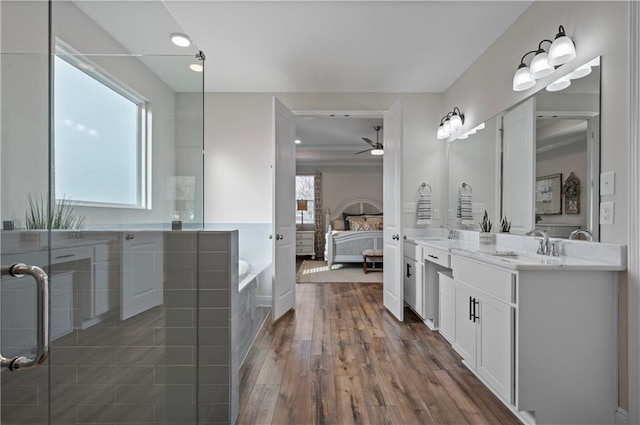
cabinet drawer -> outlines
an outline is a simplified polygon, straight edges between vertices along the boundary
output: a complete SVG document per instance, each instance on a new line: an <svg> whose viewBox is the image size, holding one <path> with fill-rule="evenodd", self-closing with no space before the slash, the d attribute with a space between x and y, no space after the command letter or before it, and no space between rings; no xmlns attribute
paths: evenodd
<svg viewBox="0 0 640 425"><path fill-rule="evenodd" d="M301 254L314 254L312 247L308 246L297 246L296 249L296 253Z"/></svg>
<svg viewBox="0 0 640 425"><path fill-rule="evenodd" d="M424 259L431 262L435 263L447 268L450 268L450 254L447 252L439 250L434 248L428 247L423 247Z"/></svg>
<svg viewBox="0 0 640 425"><path fill-rule="evenodd" d="M314 237L314 234L312 233L297 233L296 236L297 241L306 240L312 241Z"/></svg>
<svg viewBox="0 0 640 425"><path fill-rule="evenodd" d="M471 260L452 255L451 262L451 266L454 278L481 290L509 303L514 302L515 294L514 287L515 279L515 275L507 271L496 268Z"/></svg>
<svg viewBox="0 0 640 425"><path fill-rule="evenodd" d="M423 247L409 242L404 242L403 248L404 252L404 256L415 261L421 261L422 257Z"/></svg>
<svg viewBox="0 0 640 425"><path fill-rule="evenodd" d="M314 245L312 240L298 240L296 243L297 246L301 246L310 247Z"/></svg>

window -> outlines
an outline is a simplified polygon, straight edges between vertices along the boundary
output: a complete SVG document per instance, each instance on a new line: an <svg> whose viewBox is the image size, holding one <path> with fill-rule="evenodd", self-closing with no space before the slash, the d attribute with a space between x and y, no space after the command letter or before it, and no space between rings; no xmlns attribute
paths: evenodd
<svg viewBox="0 0 640 425"><path fill-rule="evenodd" d="M82 57L71 55L59 49L62 56L55 56L54 75L55 194L57 199L68 199L82 205L146 208L148 204L146 195L151 192L148 185L146 159L147 155L146 126L146 101L98 70L96 66L87 63Z"/></svg>
<svg viewBox="0 0 640 425"><path fill-rule="evenodd" d="M296 175L296 200L307 200L307 211L296 211L296 223L300 225L303 216L305 224L313 225L315 221L314 202L314 175Z"/></svg>

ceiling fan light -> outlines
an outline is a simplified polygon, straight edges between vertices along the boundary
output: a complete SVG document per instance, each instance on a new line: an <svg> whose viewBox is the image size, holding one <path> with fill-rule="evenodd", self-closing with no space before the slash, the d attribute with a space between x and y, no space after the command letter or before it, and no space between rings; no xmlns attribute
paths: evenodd
<svg viewBox="0 0 640 425"><path fill-rule="evenodd" d="M569 74L566 76L570 79L577 79L582 78L588 75L592 72L591 66L588 64L584 64L573 71Z"/></svg>
<svg viewBox="0 0 640 425"><path fill-rule="evenodd" d="M551 74L555 71L555 68L549 64L548 57L547 53L544 50L540 49L536 54L533 59L530 66L530 76L534 79L540 79L545 77Z"/></svg>
<svg viewBox="0 0 640 425"><path fill-rule="evenodd" d="M557 80L550 84L546 87L546 90L550 92L554 92L562 90L570 86L572 84L571 83L570 79L565 76Z"/></svg>
<svg viewBox="0 0 640 425"><path fill-rule="evenodd" d="M375 155L377 156L385 154L383 149L374 149L372 150L371 151L371 155Z"/></svg>
<svg viewBox="0 0 640 425"><path fill-rule="evenodd" d="M536 82L531 76L529 69L525 64L521 63L518 69L514 75L513 82L513 91L523 91L535 86Z"/></svg>
<svg viewBox="0 0 640 425"><path fill-rule="evenodd" d="M295 139L294 143L297 144L301 144L301 140L299 139Z"/></svg>
<svg viewBox="0 0 640 425"><path fill-rule="evenodd" d="M201 64L193 63L189 65L189 67L192 71L197 72L203 72L203 67Z"/></svg>
<svg viewBox="0 0 640 425"><path fill-rule="evenodd" d="M559 26L559 31L549 49L548 59L551 66L559 66L573 60L576 56L575 44L571 38L566 35L563 26Z"/></svg>

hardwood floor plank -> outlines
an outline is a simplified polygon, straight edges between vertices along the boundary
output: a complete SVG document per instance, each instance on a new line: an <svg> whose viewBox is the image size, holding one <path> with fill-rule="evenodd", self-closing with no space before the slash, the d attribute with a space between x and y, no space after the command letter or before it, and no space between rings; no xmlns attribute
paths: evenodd
<svg viewBox="0 0 640 425"><path fill-rule="evenodd" d="M289 312L287 316L282 318L274 324L277 328L274 334L272 343L269 349L256 383L264 385L271 384L278 385L282 383L282 377L284 376L288 355L292 342L292 330L294 325L293 318L293 312Z"/></svg>
<svg viewBox="0 0 640 425"><path fill-rule="evenodd" d="M309 405L307 409L307 419L304 423L313 424L339 425L337 419L335 381L333 371L333 357L330 355L312 355L310 361L309 392Z"/></svg>
<svg viewBox="0 0 640 425"><path fill-rule="evenodd" d="M340 425L359 424L370 424L369 417L361 386L360 381L358 376L351 376L341 375L335 377L335 381L337 402L337 421Z"/></svg>
<svg viewBox="0 0 640 425"><path fill-rule="evenodd" d="M331 319L331 334L333 358L333 365L334 375L338 376L340 375L355 376L357 373L357 367L355 361L355 356L353 352L353 347L350 333L348 328L339 328L339 321Z"/></svg>
<svg viewBox="0 0 640 425"><path fill-rule="evenodd" d="M377 357L366 331L353 330L354 352L357 361L358 371L365 399L366 405L387 406L391 406L395 405L392 391L389 384L382 373Z"/></svg>
<svg viewBox="0 0 640 425"><path fill-rule="evenodd" d="M239 374L239 390L240 406L244 406L248 400L248 398L253 390L254 386L261 371L268 353L268 349L251 349L249 352L244 362Z"/></svg>
<svg viewBox="0 0 640 425"><path fill-rule="evenodd" d="M273 424L305 424L307 403L307 391L309 380L309 366L311 341L293 341L290 350L285 374L284 374L277 401L273 417Z"/></svg>
<svg viewBox="0 0 640 425"><path fill-rule="evenodd" d="M237 425L268 425L272 423L273 417L280 388L280 385L256 385L247 399L241 405L242 407L237 421Z"/></svg>
<svg viewBox="0 0 640 425"><path fill-rule="evenodd" d="M318 355L331 354L333 353L331 336L331 324L326 310L320 308L316 305L313 323L311 355Z"/></svg>
<svg viewBox="0 0 640 425"><path fill-rule="evenodd" d="M367 407L369 415L371 421L371 425L402 425L403 423L402 419L399 414L398 409L394 406L371 406L371 405Z"/></svg>

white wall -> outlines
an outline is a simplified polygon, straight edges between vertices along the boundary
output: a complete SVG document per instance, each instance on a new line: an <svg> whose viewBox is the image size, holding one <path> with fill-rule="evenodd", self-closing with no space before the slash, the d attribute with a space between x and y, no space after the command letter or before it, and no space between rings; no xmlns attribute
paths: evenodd
<svg viewBox="0 0 640 425"><path fill-rule="evenodd" d="M323 217L327 209L334 211L342 203L355 198L364 198L376 200L382 203L383 199L383 173L382 166L355 166L351 167L337 166L298 166L296 172L300 174L308 173L311 174L317 171L322 174L322 183ZM328 224L324 222L324 227Z"/></svg>
<svg viewBox="0 0 640 425"><path fill-rule="evenodd" d="M441 187L445 167L443 163L445 144L434 139L438 122L428 118L441 110L442 95L426 94L319 93L207 93L205 99L205 222L270 222L272 213L272 184L271 165L273 156L272 147L272 123L271 98L275 95L293 110L346 110L385 111L401 96L403 101L403 199L415 201L415 194L420 182L427 182L435 188ZM403 227L415 227L414 215L406 213L403 217ZM434 209L442 204L443 191L434 191ZM433 227L440 223L434 221Z"/></svg>

